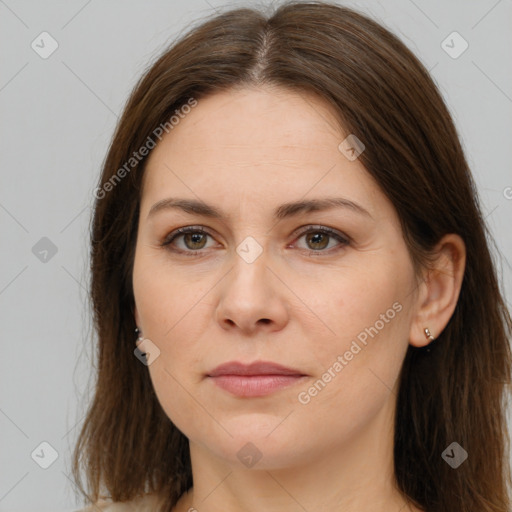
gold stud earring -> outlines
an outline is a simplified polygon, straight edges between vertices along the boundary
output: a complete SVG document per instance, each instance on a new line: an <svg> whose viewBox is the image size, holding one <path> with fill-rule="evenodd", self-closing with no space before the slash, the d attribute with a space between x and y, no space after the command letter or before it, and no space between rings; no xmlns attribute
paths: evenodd
<svg viewBox="0 0 512 512"><path fill-rule="evenodd" d="M430 342L434 341L434 336L433 336L428 328L425 328L424 331L426 337L429 341Z"/></svg>

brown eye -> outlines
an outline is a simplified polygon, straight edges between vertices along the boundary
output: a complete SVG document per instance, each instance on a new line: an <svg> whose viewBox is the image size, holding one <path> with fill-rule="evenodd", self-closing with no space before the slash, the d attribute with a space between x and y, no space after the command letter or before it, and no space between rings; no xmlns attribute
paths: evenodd
<svg viewBox="0 0 512 512"><path fill-rule="evenodd" d="M318 226L309 229L302 233L297 240L304 238L305 242L305 246L299 248L312 252L323 253L321 252L329 253L350 244L350 239L341 233L326 227ZM330 242L338 242L333 244Z"/></svg>
<svg viewBox="0 0 512 512"><path fill-rule="evenodd" d="M199 255L207 246L208 238L214 238L202 228L189 226L190 227L180 228L169 234L161 244L173 252L191 256ZM324 253L329 254L350 244L350 239L341 233L326 227L319 226L311 228L300 235L297 240L305 238L305 247L298 247L311 253Z"/></svg>
<svg viewBox="0 0 512 512"><path fill-rule="evenodd" d="M208 237L213 238L208 233L201 228L193 227L184 227L176 230L167 236L161 245L166 247L171 251L190 255L194 255L206 247L208 239Z"/></svg>
<svg viewBox="0 0 512 512"><path fill-rule="evenodd" d="M307 242L311 249L316 250L321 250L325 249L328 245L330 236L324 233L314 232L312 233L307 233L306 238Z"/></svg>
<svg viewBox="0 0 512 512"><path fill-rule="evenodd" d="M206 241L206 237L208 236L203 233L187 233L182 235L186 247L192 250L198 250L204 248Z"/></svg>

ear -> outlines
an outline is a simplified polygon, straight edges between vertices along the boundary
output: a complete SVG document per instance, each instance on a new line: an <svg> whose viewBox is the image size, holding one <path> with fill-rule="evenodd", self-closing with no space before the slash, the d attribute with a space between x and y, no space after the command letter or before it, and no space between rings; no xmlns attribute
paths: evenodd
<svg viewBox="0 0 512 512"><path fill-rule="evenodd" d="M412 321L409 339L411 345L418 347L426 346L431 342L425 334L425 327L429 330L433 337L437 338L447 325L454 312L459 296L464 274L466 259L466 250L464 242L460 236L453 234L448 234L443 237L434 250L434 261L425 272L424 279L420 286L418 297L417 309Z"/></svg>

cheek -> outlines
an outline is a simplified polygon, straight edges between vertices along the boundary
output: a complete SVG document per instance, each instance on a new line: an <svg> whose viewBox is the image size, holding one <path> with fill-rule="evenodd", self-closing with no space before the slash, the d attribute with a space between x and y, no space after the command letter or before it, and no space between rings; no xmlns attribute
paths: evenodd
<svg viewBox="0 0 512 512"><path fill-rule="evenodd" d="M311 386L303 388L298 400L306 409L313 410L328 423L335 419L342 422L347 421L347 429L358 416L372 415L389 395L398 377L407 348L412 296L410 292L413 275L412 267L405 260L402 266L384 261L377 265L369 265L357 272L341 272L329 280L329 286L321 293L317 293L311 304L316 314L329 328L328 335L313 337L313 321L308 328L311 340L310 353L314 359L318 374Z"/></svg>
<svg viewBox="0 0 512 512"><path fill-rule="evenodd" d="M208 320L205 309L208 295L208 288L196 278L185 279L179 272L166 270L166 265L156 258L147 257L143 254L137 256L134 263L133 282L135 301L145 337L158 347L160 354L148 367L153 387L159 401L167 415L179 429L189 434L190 425L195 425L198 429L207 428L208 420L199 404L187 390L191 390L194 395L194 387L200 379L202 366L201 347L196 346L201 333L205 332L205 324Z"/></svg>
<svg viewBox="0 0 512 512"><path fill-rule="evenodd" d="M201 406L202 400L198 397L193 385L179 369L170 363L174 356L169 357L166 355L156 360L148 367L153 387L159 402L166 414L177 428L190 438L192 433L208 431L212 428L210 417L205 413L205 409ZM183 363L181 366L188 367L188 363Z"/></svg>
<svg viewBox="0 0 512 512"><path fill-rule="evenodd" d="M169 266L164 258L142 254L134 261L133 284L136 307L143 327L145 336L160 344L162 350L167 350L170 342L177 348L176 342L184 337L176 335L186 326L187 332L186 339L190 341L195 339L194 332L200 332L202 322L206 321L204 310L209 288L207 281L190 272L184 273Z"/></svg>
<svg viewBox="0 0 512 512"><path fill-rule="evenodd" d="M313 287L308 283L304 283L303 292L308 299L307 304L315 314L315 318L311 320L308 328L311 334L316 321L316 333L323 332L323 341L316 336L310 338L315 346L315 351L324 367L331 362L333 357L351 350L358 353L358 359L365 359L366 355L375 353L375 357L386 357L386 352L394 347L403 345L408 331L409 318L407 313L411 298L410 290L413 279L412 267L405 260L402 266L381 260L353 269L335 269L329 273L329 279L324 281L325 285ZM353 348L356 342L362 349ZM321 323L322 330L318 331ZM348 353L347 358L353 357Z"/></svg>

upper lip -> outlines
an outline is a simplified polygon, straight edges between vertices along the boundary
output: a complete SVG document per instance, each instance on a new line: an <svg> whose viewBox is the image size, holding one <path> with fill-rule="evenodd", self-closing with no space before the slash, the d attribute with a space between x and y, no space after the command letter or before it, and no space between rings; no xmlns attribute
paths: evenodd
<svg viewBox="0 0 512 512"><path fill-rule="evenodd" d="M218 365L215 369L208 373L208 377L215 377L223 375L241 375L245 376L258 375L290 375L303 376L304 373L296 369L286 367L276 363L264 361L258 361L248 364L244 364L240 362L233 361Z"/></svg>

